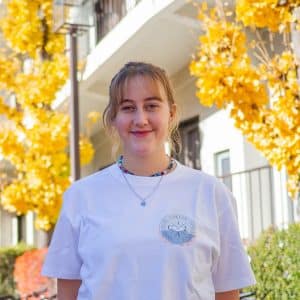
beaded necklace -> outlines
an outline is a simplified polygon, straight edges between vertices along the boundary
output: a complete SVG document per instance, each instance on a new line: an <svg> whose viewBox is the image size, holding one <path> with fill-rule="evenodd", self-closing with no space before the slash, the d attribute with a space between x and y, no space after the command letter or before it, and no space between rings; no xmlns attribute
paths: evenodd
<svg viewBox="0 0 300 300"><path fill-rule="evenodd" d="M148 176L151 177L162 176L166 174L174 167L176 162L175 161L173 158L170 158L170 161L168 166L165 170L154 173ZM118 158L117 162L118 166L122 171L124 173L132 175L136 175L135 174L124 167L123 163L124 159L123 155L122 155Z"/></svg>

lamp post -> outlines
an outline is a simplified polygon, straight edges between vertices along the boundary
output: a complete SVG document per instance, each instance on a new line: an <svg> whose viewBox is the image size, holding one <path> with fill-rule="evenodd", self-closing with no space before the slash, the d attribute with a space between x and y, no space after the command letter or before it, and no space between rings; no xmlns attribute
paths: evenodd
<svg viewBox="0 0 300 300"><path fill-rule="evenodd" d="M70 44L70 81L71 85L70 102L71 131L70 136L70 147L71 169L71 176L74 181L80 178L80 164L79 141L79 95L78 90L77 67L77 36L87 30L94 25L94 4L93 0L69 0L65 1L61 0L54 0L53 11L53 28L54 32L65 34L69 36Z"/></svg>

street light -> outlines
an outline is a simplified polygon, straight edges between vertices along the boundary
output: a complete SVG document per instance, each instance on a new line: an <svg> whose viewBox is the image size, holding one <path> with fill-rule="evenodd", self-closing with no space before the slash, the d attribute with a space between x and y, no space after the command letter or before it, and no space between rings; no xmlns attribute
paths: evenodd
<svg viewBox="0 0 300 300"><path fill-rule="evenodd" d="M69 36L70 42L70 72L71 94L70 109L71 123L70 146L71 168L71 176L74 181L80 178L80 164L79 141L79 100L78 91L77 68L77 35L86 31L92 26L94 26L94 0L70 0L66 1L58 0L54 0L53 11L53 26L54 32L65 34Z"/></svg>

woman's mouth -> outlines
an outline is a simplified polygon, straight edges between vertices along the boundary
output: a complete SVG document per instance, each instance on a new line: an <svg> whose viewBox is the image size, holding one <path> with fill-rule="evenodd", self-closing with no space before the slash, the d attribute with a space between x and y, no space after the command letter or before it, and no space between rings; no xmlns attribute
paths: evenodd
<svg viewBox="0 0 300 300"><path fill-rule="evenodd" d="M136 137L144 137L151 133L153 131L151 130L141 130L137 131L131 131L132 134Z"/></svg>

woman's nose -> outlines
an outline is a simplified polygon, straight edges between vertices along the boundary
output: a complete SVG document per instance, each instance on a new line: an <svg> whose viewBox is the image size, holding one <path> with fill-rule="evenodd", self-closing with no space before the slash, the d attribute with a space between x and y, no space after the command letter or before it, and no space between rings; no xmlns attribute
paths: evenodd
<svg viewBox="0 0 300 300"><path fill-rule="evenodd" d="M140 126L144 126L148 121L146 111L145 113L144 109L137 109L135 115L135 120L134 118L135 125Z"/></svg>

